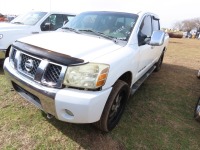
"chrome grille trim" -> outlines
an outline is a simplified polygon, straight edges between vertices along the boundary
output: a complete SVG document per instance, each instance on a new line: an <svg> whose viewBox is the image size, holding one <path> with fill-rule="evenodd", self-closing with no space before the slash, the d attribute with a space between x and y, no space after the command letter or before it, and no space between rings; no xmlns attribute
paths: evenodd
<svg viewBox="0 0 200 150"><path fill-rule="evenodd" d="M14 63L17 51L16 49L11 47L10 54L9 55L9 59L12 66L14 67Z"/></svg>
<svg viewBox="0 0 200 150"><path fill-rule="evenodd" d="M11 59L14 63L16 53L17 51L14 47L11 52Z"/></svg>
<svg viewBox="0 0 200 150"><path fill-rule="evenodd" d="M41 60L35 58L31 56L27 55L23 53L21 53L21 60L19 66L19 71L20 71L26 75L27 75L32 78L36 77L35 76L36 71L41 61ZM25 65L25 64L27 60L32 60L33 62L33 69L31 71L27 71Z"/></svg>
<svg viewBox="0 0 200 150"><path fill-rule="evenodd" d="M60 73L62 68L63 67L59 66L53 64L49 64L47 68L45 73L44 74L44 78L46 81L47 82L57 83L57 82L59 78Z"/></svg>
<svg viewBox="0 0 200 150"><path fill-rule="evenodd" d="M15 54L11 54L10 57L10 62L18 71L18 72L31 79L40 84L50 87L61 88L62 86L62 85L67 67L62 65L51 62L49 60L38 58L29 54L23 52L15 48L12 48L16 50ZM32 64L33 62L33 67L30 71L25 68L25 63L28 61L26 60L31 60ZM14 60L12 62L12 60L14 56Z"/></svg>
<svg viewBox="0 0 200 150"><path fill-rule="evenodd" d="M20 55L21 55L20 51L17 50L15 57L14 63L14 67L18 69L19 60L21 60Z"/></svg>
<svg viewBox="0 0 200 150"><path fill-rule="evenodd" d="M39 66L35 75L34 80L35 80L39 82L41 81L44 73L44 69L45 71L49 63L49 61L47 60L42 60Z"/></svg>
<svg viewBox="0 0 200 150"><path fill-rule="evenodd" d="M65 66L59 65L55 63L50 62L48 65L54 65L61 67L61 69L59 77L57 78L57 82L56 83L54 82L49 82L47 81L45 76L48 71L48 69L46 69L45 73L44 73L41 81L43 85L47 85L53 87L61 88L62 86L63 81L64 79L65 73L67 69L67 67ZM46 67L48 68L49 66Z"/></svg>

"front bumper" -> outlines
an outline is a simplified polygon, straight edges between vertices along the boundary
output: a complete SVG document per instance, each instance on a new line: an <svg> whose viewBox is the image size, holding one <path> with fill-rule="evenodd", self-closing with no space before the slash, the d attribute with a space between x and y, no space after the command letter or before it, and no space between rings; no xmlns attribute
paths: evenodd
<svg viewBox="0 0 200 150"><path fill-rule="evenodd" d="M95 122L99 120L103 111L104 107L112 88L100 91L86 91L75 89L71 89L67 88L61 89L50 88L45 86L43 86L36 82L23 76L12 67L11 66L7 57L4 64L4 70L6 75L11 82L13 87L19 94L32 103L40 109L47 113L50 113L58 119L66 122L79 123L90 123Z"/></svg>

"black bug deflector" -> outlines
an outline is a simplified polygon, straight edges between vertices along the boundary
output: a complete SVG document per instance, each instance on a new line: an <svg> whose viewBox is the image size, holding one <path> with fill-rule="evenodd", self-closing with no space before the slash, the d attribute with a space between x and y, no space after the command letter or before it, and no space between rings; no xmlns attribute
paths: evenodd
<svg viewBox="0 0 200 150"><path fill-rule="evenodd" d="M45 49L34 46L27 44L16 41L12 46L18 49L19 50L20 50L29 54L33 55L42 59L47 59L51 61L59 64L68 66L70 65L83 63L84 61L84 60L72 57L71 56L62 54Z"/></svg>

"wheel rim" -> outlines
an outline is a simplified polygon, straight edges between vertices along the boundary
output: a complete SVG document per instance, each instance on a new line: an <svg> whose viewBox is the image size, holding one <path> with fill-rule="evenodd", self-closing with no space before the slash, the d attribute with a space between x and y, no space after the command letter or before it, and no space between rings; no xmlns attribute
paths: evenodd
<svg viewBox="0 0 200 150"><path fill-rule="evenodd" d="M119 109L122 98L123 97L118 95L114 103L111 108L111 113L110 111L109 118L110 118L114 117L118 111L118 109Z"/></svg>
<svg viewBox="0 0 200 150"><path fill-rule="evenodd" d="M108 128L111 128L116 125L120 118L124 109L126 98L126 93L125 91L121 91L116 97L111 107L108 118Z"/></svg>

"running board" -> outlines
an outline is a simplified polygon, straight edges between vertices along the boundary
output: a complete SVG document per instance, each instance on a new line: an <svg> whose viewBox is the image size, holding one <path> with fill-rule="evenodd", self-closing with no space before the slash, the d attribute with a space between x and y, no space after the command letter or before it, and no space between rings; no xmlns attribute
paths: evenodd
<svg viewBox="0 0 200 150"><path fill-rule="evenodd" d="M131 89L131 95L133 95L142 84L149 76L154 70L156 67L157 66L154 66L150 68L139 80L134 83Z"/></svg>

